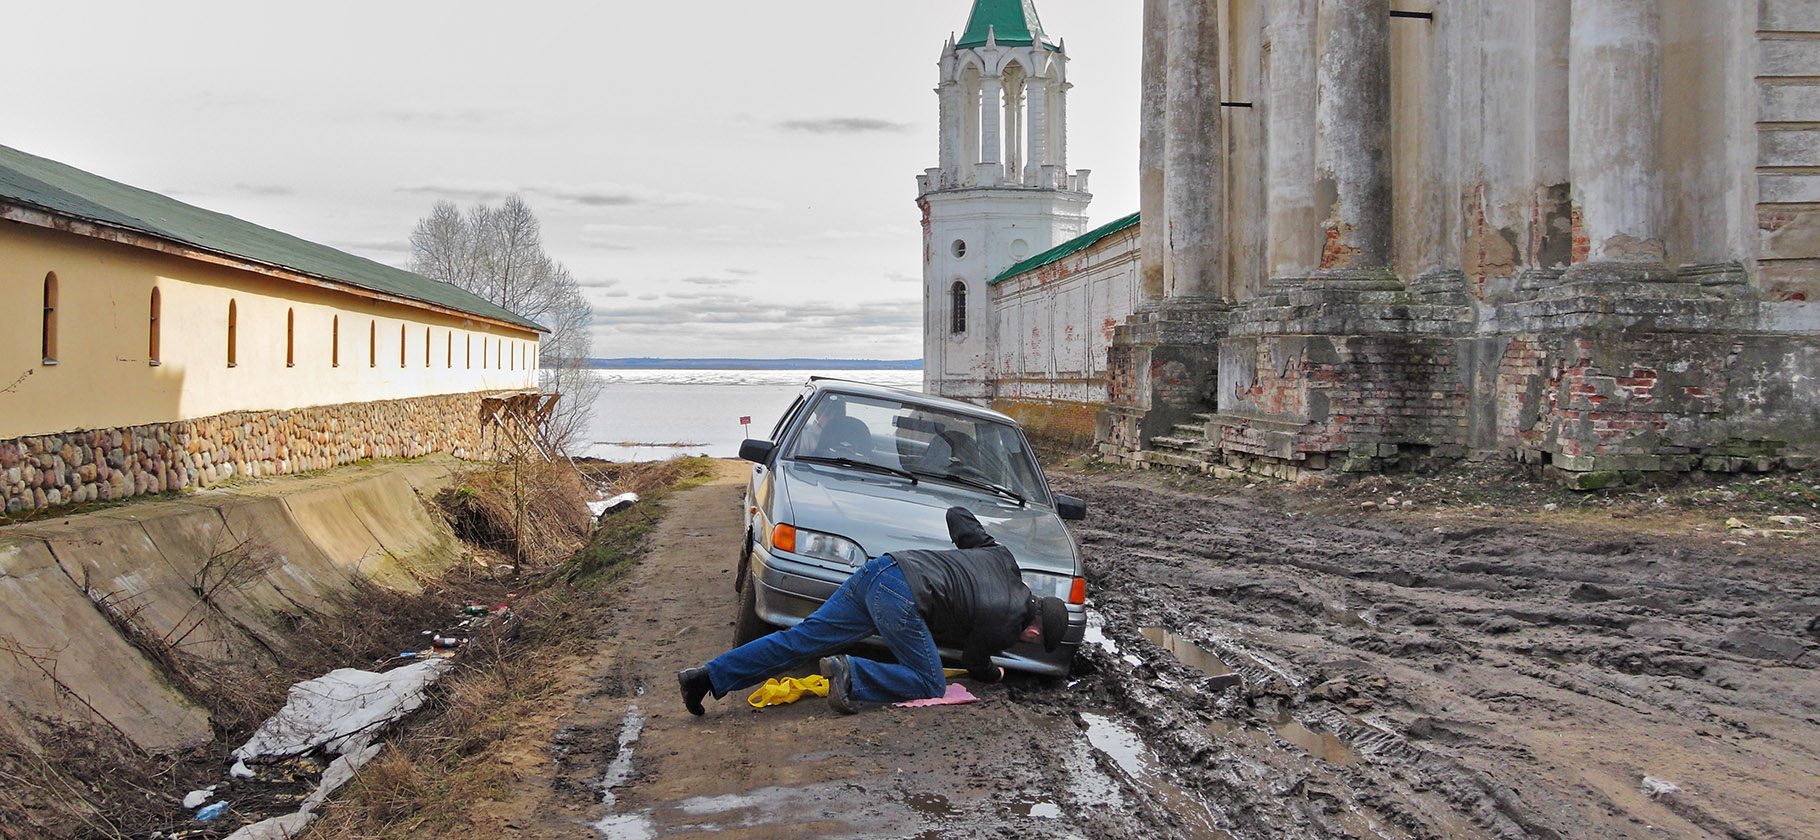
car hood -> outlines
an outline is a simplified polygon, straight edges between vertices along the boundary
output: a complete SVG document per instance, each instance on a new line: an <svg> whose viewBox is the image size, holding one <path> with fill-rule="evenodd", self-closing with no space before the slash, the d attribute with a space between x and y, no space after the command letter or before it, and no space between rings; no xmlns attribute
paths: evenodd
<svg viewBox="0 0 1820 840"><path fill-rule="evenodd" d="M1074 540L1053 510L1032 504L1023 507L996 496L925 479L914 485L904 478L861 472L834 466L785 461L780 463L783 520L797 527L839 535L855 541L871 556L910 549L952 549L946 522L946 509L957 504L971 510L992 537L1010 550L1021 568L1079 575L1079 553Z"/></svg>

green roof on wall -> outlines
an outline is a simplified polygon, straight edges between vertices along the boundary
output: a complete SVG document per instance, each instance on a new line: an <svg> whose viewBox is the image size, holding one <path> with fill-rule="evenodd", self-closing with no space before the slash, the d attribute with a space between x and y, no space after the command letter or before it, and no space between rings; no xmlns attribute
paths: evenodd
<svg viewBox="0 0 1820 840"><path fill-rule="evenodd" d="M56 162L0 145L0 200L156 237L204 251L274 267L375 292L393 295L547 333L546 328L455 286L157 194L117 182Z"/></svg>
<svg viewBox="0 0 1820 840"><path fill-rule="evenodd" d="M1003 281L1053 263L1071 255L1087 249L1110 236L1139 224L1141 213L1133 213L1015 264L990 281L988 285L995 285Z"/></svg>

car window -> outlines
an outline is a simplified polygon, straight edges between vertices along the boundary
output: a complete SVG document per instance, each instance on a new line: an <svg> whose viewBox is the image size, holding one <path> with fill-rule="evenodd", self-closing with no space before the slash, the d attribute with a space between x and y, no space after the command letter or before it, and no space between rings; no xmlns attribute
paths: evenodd
<svg viewBox="0 0 1820 840"><path fill-rule="evenodd" d="M805 395L799 395L782 415L770 433L769 440L778 441L783 431L801 409L805 401Z"/></svg>
<svg viewBox="0 0 1820 840"><path fill-rule="evenodd" d="M889 399L830 392L817 401L785 457L844 458L928 477L950 478L1001 486L1033 502L1051 503L1026 441L1014 426L997 421Z"/></svg>

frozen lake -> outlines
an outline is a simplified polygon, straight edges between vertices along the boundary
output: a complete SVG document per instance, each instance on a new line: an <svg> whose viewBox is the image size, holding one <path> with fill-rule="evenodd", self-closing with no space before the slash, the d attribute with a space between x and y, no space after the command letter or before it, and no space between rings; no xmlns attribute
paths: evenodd
<svg viewBox="0 0 1820 840"><path fill-rule="evenodd" d="M738 422L741 416L751 416L750 437L766 435L811 376L835 377L918 391L923 383L921 370L812 371L808 370L602 370L593 372L604 384L587 434L577 448L579 455L618 461L663 460L681 455L737 456L739 445L749 434Z"/></svg>

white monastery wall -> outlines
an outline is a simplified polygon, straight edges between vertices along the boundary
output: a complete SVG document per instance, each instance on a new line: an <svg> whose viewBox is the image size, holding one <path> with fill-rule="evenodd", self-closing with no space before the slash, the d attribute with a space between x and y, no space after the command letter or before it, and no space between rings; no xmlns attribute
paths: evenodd
<svg viewBox="0 0 1820 840"><path fill-rule="evenodd" d="M1140 227L1134 226L1048 265L999 281L993 288L993 309L997 316L999 340L993 374L998 400L1103 404L1108 400L1107 354L1115 328L1134 312L1140 300Z"/></svg>

